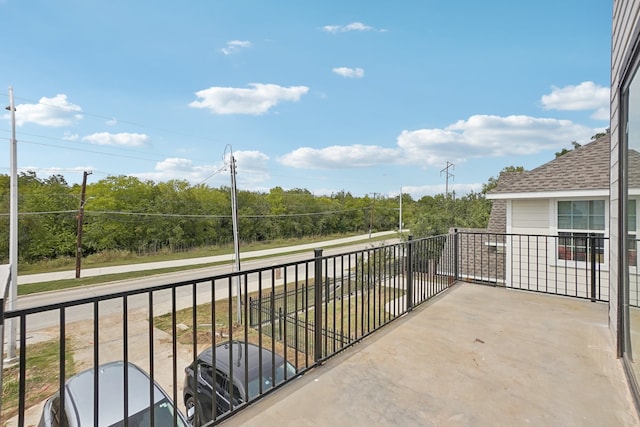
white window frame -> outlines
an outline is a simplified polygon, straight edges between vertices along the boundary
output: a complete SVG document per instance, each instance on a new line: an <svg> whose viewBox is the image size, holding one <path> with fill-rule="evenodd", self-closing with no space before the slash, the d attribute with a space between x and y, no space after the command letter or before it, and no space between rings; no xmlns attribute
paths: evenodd
<svg viewBox="0 0 640 427"><path fill-rule="evenodd" d="M609 258L609 202L608 198L600 197L565 197L550 199L550 223L552 226L552 234L558 237L556 241L551 244L555 246L549 250L556 255L551 259L555 266L560 267L566 266L567 267L584 268L586 264L590 263L590 259L581 260L565 259L559 257L560 238L560 233L568 232L571 233L595 233L604 237L602 260L598 262L601 270L608 270ZM559 202L576 202L579 201L604 201L604 229L600 230L582 229L567 229L558 227L558 208Z"/></svg>
<svg viewBox="0 0 640 427"><path fill-rule="evenodd" d="M638 207L640 206L640 200L636 198L631 198L630 196L629 201L633 201L635 204L635 214L634 212L635 220L635 230L632 232L628 226L629 230L628 236L632 236L631 235L635 236L635 246L636 254L634 259L635 263L631 263L631 257L628 261L628 265L630 272L636 274L638 270L638 263L640 262L640 258L638 256L638 249L640 249L640 243L639 239L640 227L638 211ZM629 205L629 211L631 208L630 203ZM630 245L628 249L631 249Z"/></svg>

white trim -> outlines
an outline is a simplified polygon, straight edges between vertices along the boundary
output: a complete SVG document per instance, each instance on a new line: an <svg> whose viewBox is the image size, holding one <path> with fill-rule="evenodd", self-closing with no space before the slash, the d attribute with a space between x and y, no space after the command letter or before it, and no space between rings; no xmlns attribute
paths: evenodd
<svg viewBox="0 0 640 427"><path fill-rule="evenodd" d="M486 246L495 247L506 247L506 243L494 241L486 241L488 242L484 242L485 247Z"/></svg>
<svg viewBox="0 0 640 427"><path fill-rule="evenodd" d="M559 191L537 192L506 193L490 194L485 195L487 199L501 200L518 199L533 199L566 198L605 198L608 200L610 193L610 189L592 189L590 190L563 190Z"/></svg>
<svg viewBox="0 0 640 427"><path fill-rule="evenodd" d="M504 281L505 286L510 286L511 271L513 267L512 264L512 252L513 248L511 246L512 239L506 236L505 238L507 245L505 249L506 254L505 258L505 262ZM506 203L506 233L511 234L513 229L512 222L512 200L507 200Z"/></svg>

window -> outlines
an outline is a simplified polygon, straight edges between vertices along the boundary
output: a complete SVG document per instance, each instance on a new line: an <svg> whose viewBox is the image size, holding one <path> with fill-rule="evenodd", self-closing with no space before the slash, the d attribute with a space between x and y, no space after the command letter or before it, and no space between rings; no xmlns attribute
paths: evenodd
<svg viewBox="0 0 640 427"><path fill-rule="evenodd" d="M605 200L580 200L578 201L559 201L557 213L558 235L558 258L562 260L583 261L589 261L591 253L593 247L597 262L604 262Z"/></svg>
<svg viewBox="0 0 640 427"><path fill-rule="evenodd" d="M228 399L229 391L230 384L232 388L232 394L234 401L234 405L242 401L241 393L236 384L233 383L227 376L227 375L216 369L216 381L218 386L220 390L224 392L225 399L229 400Z"/></svg>
<svg viewBox="0 0 640 427"><path fill-rule="evenodd" d="M204 364L199 364L198 367L198 371L199 369L200 376L209 387L213 387L213 380L212 367L208 365Z"/></svg>

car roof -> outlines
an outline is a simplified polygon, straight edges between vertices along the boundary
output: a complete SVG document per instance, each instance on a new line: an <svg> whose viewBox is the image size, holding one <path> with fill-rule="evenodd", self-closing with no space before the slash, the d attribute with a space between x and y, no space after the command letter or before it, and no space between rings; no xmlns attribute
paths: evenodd
<svg viewBox="0 0 640 427"><path fill-rule="evenodd" d="M116 361L98 366L99 404L98 410L100 425L111 425L124 419L124 362ZM66 384L66 391L68 398L72 404L80 425L93 425L94 411L94 367L70 377ZM129 416L149 407L150 377L133 363L128 363L128 412ZM168 397L155 383L154 388L154 405Z"/></svg>
<svg viewBox="0 0 640 427"><path fill-rule="evenodd" d="M248 362L248 382L259 377L259 368L258 361L261 350L262 364L262 371L263 375L270 375L273 366L277 367L284 364L284 357L251 343L239 341L234 341L217 345L215 348L216 360L216 369L220 370L228 374L230 370L230 362L233 363L233 380L243 384L245 377L245 358ZM213 348L209 347L199 355L198 359L212 366L213 354Z"/></svg>

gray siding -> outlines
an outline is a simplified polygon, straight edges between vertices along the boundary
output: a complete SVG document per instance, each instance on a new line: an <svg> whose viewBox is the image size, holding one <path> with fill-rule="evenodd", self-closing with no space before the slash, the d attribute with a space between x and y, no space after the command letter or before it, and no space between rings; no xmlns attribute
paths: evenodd
<svg viewBox="0 0 640 427"><path fill-rule="evenodd" d="M512 200L512 233L533 234L537 233L544 234L548 234L550 225L549 222L549 203L548 199L542 199L538 200Z"/></svg>
<svg viewBox="0 0 640 427"><path fill-rule="evenodd" d="M618 330L619 305L618 301L621 279L618 265L620 236L619 229L620 218L619 211L620 194L619 189L619 164L620 142L619 138L620 126L619 107L620 99L619 95L621 85L631 57L631 50L634 45L640 13L640 0L614 0L613 9L611 69L611 120L610 193L610 260L609 264L610 272L610 323L614 336L617 336Z"/></svg>

